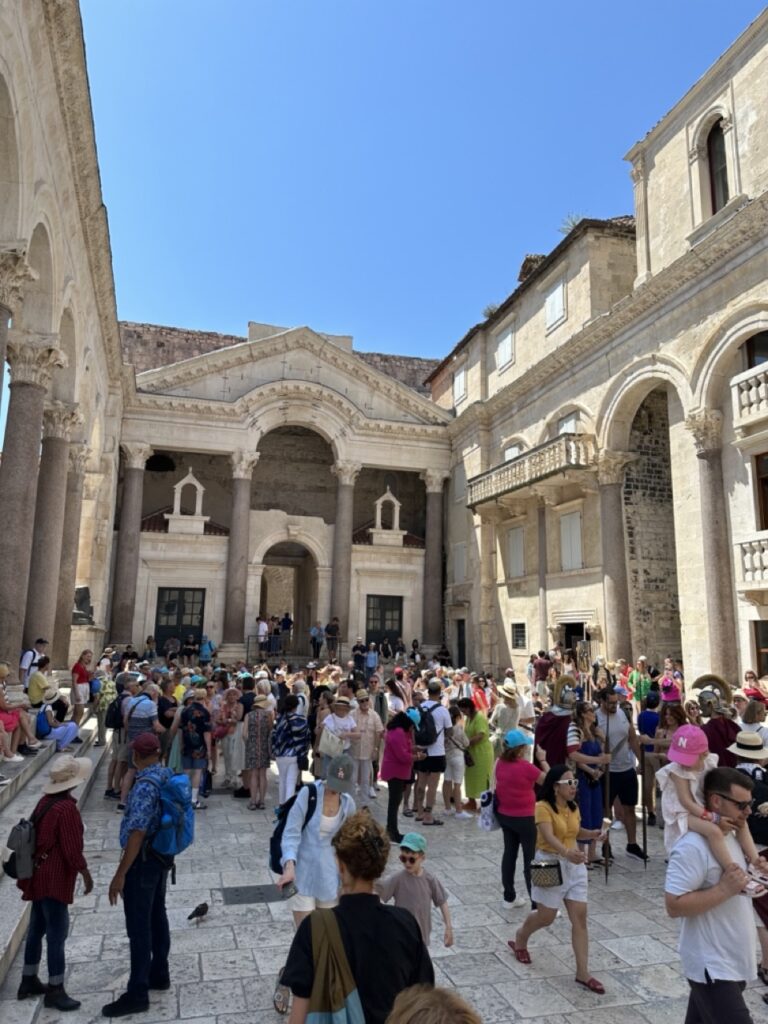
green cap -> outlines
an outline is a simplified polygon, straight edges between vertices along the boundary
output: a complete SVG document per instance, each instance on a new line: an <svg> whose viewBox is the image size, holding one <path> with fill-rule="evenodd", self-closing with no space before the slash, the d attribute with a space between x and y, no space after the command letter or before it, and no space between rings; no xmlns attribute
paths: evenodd
<svg viewBox="0 0 768 1024"><path fill-rule="evenodd" d="M427 846L426 840L421 834L414 832L410 832L405 834L399 844L401 848L405 848L417 853L425 853Z"/></svg>

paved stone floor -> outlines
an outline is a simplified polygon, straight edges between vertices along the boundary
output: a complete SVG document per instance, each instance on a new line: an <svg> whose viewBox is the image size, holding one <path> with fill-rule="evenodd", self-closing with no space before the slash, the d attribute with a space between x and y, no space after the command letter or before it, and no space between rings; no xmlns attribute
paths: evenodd
<svg viewBox="0 0 768 1024"><path fill-rule="evenodd" d="M424 829L429 841L428 865L449 890L457 942L452 949L443 948L440 916L435 912L432 948L438 985L454 986L476 1007L487 1024L525 1021L529 1024L605 1024L630 1020L645 1024L676 1024L683 1021L687 986L679 971L675 925L663 910L663 849L659 830L650 830L649 842L652 858L648 867L624 857L624 832L615 833L616 862L607 883L597 870L590 875L589 914L591 971L605 983L606 996L600 997L576 988L568 922L560 915L551 928L534 936L530 945L532 966L518 965L505 944L526 911L503 909L500 886L501 834L482 834L473 822L449 821L442 829ZM215 792L197 818L197 836L193 849L178 859L176 887L169 888L168 904L172 931L172 991L152 994L150 1011L134 1018L144 1024L182 1019L192 1024L254 1024L284 1020L272 1010L271 997L275 979L294 931L286 904L224 905L221 888L272 881L265 862L272 812L249 812L243 801ZM41 1001L14 1001L21 969L20 954L0 992L0 1024L51 1024L60 1018L70 1024L101 1021L100 1007L122 991L127 977L127 948L121 907L110 908L106 891L118 857L118 813L99 796L105 787L99 779L85 807L88 856L96 887L91 895L77 899L73 909L71 935L67 944L68 992L83 1002L80 1011L64 1015L41 1008ZM759 984L746 994L756 1021L768 1019ZM192 908L204 899L212 905L206 920L198 927L185 919ZM382 817L387 794L383 786L373 810Z"/></svg>

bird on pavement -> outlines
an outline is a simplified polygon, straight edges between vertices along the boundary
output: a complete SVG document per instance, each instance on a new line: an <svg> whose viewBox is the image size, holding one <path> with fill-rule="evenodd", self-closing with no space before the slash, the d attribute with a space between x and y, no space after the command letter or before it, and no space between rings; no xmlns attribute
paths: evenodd
<svg viewBox="0 0 768 1024"><path fill-rule="evenodd" d="M207 915L209 908L208 902L203 902L196 907L188 916L187 921L195 920L196 925L199 925L200 921Z"/></svg>

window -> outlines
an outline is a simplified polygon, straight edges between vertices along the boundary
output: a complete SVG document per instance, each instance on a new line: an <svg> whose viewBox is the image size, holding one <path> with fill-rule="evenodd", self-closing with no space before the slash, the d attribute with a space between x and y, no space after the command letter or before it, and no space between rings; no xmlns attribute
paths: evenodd
<svg viewBox="0 0 768 1024"><path fill-rule="evenodd" d="M525 575L524 527L520 526L509 530L507 536L507 544L508 578L519 578Z"/></svg>
<svg viewBox="0 0 768 1024"><path fill-rule="evenodd" d="M466 543L455 544L453 551L453 571L454 583L463 583L466 577Z"/></svg>
<svg viewBox="0 0 768 1024"><path fill-rule="evenodd" d="M745 344L745 348L747 360L747 368L751 369L768 362L768 330L757 334L749 338Z"/></svg>
<svg viewBox="0 0 768 1024"><path fill-rule="evenodd" d="M707 138L707 155L708 159L711 209L712 214L716 213L728 203L729 197L729 189L725 139L722 119L720 119L711 128Z"/></svg>
<svg viewBox="0 0 768 1024"><path fill-rule="evenodd" d="M527 650L527 634L526 623L519 623L511 623L511 645L512 649L522 650Z"/></svg>
<svg viewBox="0 0 768 1024"><path fill-rule="evenodd" d="M574 411L562 417L558 420L557 427L557 435L577 433L579 422L579 411Z"/></svg>
<svg viewBox="0 0 768 1024"><path fill-rule="evenodd" d="M466 368L462 367L453 374L453 402L454 406L458 405L466 396Z"/></svg>
<svg viewBox="0 0 768 1024"><path fill-rule="evenodd" d="M756 457L755 462L755 477L758 501L758 506L760 522L759 526L760 530L764 530L768 529L768 454L761 454Z"/></svg>
<svg viewBox="0 0 768 1024"><path fill-rule="evenodd" d="M453 474L453 484L454 500L458 502L464 500L466 493L466 472L463 463L459 463L454 467Z"/></svg>
<svg viewBox="0 0 768 1024"><path fill-rule="evenodd" d="M514 358L514 333L512 327L508 327L497 336L496 361L497 370L500 370L511 364Z"/></svg>
<svg viewBox="0 0 768 1024"><path fill-rule="evenodd" d="M504 452L504 461L506 462L516 458L522 453L522 446L518 443L514 443L505 447Z"/></svg>
<svg viewBox="0 0 768 1024"><path fill-rule="evenodd" d="M386 637L395 642L402 633L402 617L403 598L399 596L369 595L366 599L366 643L374 642L379 643Z"/></svg>
<svg viewBox="0 0 768 1024"><path fill-rule="evenodd" d="M768 675L768 621L754 621L755 643L757 657L756 670L759 677Z"/></svg>
<svg viewBox="0 0 768 1024"><path fill-rule="evenodd" d="M566 315L565 298L565 281L561 279L548 291L545 301L545 324L547 330L555 326L565 319Z"/></svg>
<svg viewBox="0 0 768 1024"><path fill-rule="evenodd" d="M582 569L581 511L560 515L561 566L562 571Z"/></svg>

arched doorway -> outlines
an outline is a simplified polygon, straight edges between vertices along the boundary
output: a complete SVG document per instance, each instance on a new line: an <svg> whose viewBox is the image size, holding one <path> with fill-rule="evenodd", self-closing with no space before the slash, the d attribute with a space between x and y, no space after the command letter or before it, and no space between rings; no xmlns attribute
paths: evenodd
<svg viewBox="0 0 768 1024"><path fill-rule="evenodd" d="M273 632L270 647L270 654L281 654L287 657L306 657L310 654L309 631L318 614L318 583L317 564L313 555L302 543L290 540L276 543L269 548L262 559L263 570L259 600L259 616L269 621L271 627L282 620L287 612L294 624L289 636L282 631L278 640Z"/></svg>

